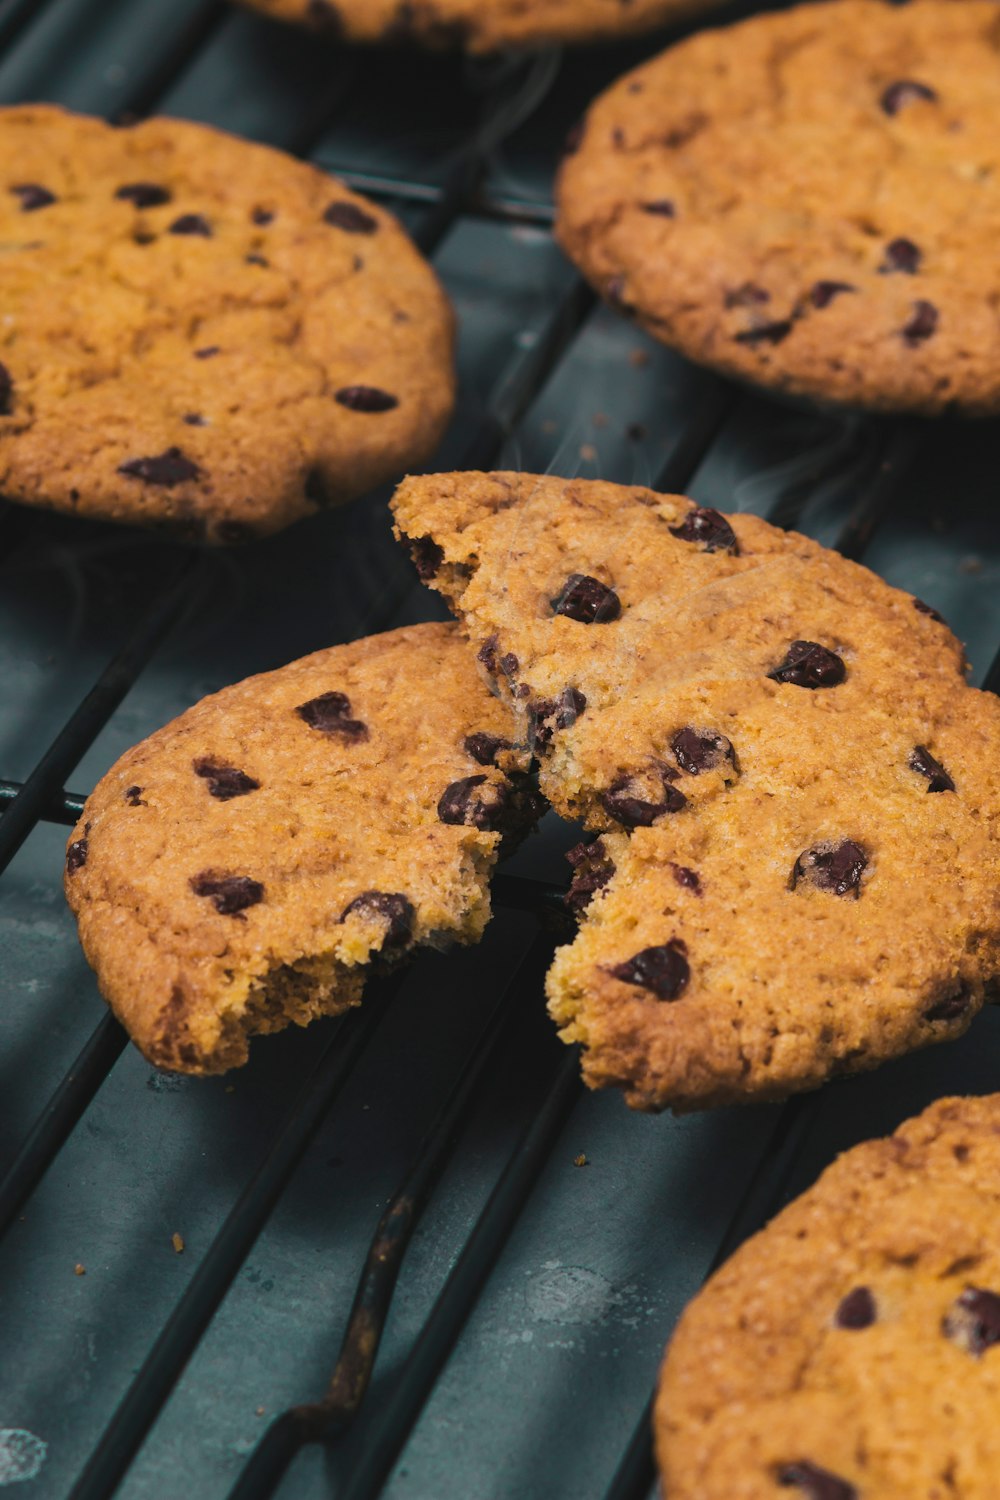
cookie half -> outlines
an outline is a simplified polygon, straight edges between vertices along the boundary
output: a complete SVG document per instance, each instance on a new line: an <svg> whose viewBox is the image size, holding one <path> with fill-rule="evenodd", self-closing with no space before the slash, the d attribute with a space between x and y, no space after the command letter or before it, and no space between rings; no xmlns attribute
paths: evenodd
<svg viewBox="0 0 1000 1500"><path fill-rule="evenodd" d="M941 1100L890 1136L850 1149L805 1193L732 1257L689 1305L672 1340L663 1368L654 1421L658 1457L670 1500L931 1500L944 1496L992 1500L1000 1467L1000 1438L993 1418L1000 1393L1000 1267L995 1230L1000 1207L1000 1096Z"/></svg>
<svg viewBox="0 0 1000 1500"><path fill-rule="evenodd" d="M187 537L225 543L265 534L322 508L344 502L430 456L453 406L453 315L436 278L394 219L325 174L286 155L188 122L156 118L126 129L43 105L0 109L0 490L7 499L106 520L167 527Z"/></svg>
<svg viewBox="0 0 1000 1500"><path fill-rule="evenodd" d="M333 648L214 694L125 754L96 787L68 844L65 889L100 989L142 1052L155 1065L188 1073L218 1073L246 1061L249 1037L347 1010L358 1002L371 967L397 962L416 948L477 942L489 917L488 880L502 843L513 844L535 821L542 805L524 773L529 757L510 747L508 714L486 688L456 627L428 623Z"/></svg>
<svg viewBox="0 0 1000 1500"><path fill-rule="evenodd" d="M566 159L558 183L558 235L565 250L601 294L664 342L699 362L782 392L878 410L991 414L1000 409L1000 320L996 317L997 275L990 250L1000 230L1000 83L997 10L991 0L956 4L919 0L900 7L874 0L831 0L770 13L687 39L622 78L591 107L575 154Z"/></svg>
<svg viewBox="0 0 1000 1500"><path fill-rule="evenodd" d="M791 1094L965 1030L1000 968L1000 702L965 685L961 645L927 608L841 556L747 514L733 517L644 489L512 474L457 474L407 480L393 500L397 521L423 572L462 618L485 672L516 715L518 742L541 758L541 788L557 810L600 836L574 851L573 905L584 918L576 942L559 950L548 980L550 1008L566 1040L583 1044L586 1082L621 1086L633 1107L688 1109Z"/></svg>

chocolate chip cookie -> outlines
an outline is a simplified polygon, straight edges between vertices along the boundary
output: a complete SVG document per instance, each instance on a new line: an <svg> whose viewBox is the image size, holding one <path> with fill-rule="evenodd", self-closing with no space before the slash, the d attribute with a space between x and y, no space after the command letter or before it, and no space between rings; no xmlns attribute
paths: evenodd
<svg viewBox="0 0 1000 1500"><path fill-rule="evenodd" d="M67 847L65 889L102 992L145 1056L157 1066L192 1073L218 1073L246 1061L249 1037L347 1010L358 1003L369 969L398 961L417 947L477 942L489 916L488 879L502 842L511 845L533 823L542 805L525 773L528 755L511 747L508 714L486 688L456 627L430 623L336 647L224 690L202 702L124 755L94 790Z"/></svg>
<svg viewBox="0 0 1000 1500"><path fill-rule="evenodd" d="M979 1098L941 1100L886 1139L869 1141L843 1154L815 1184L730 1259L687 1308L672 1341L663 1368L654 1421L658 1457L671 1500L929 1500L993 1500L1000 1465L1000 1440L994 1419L1000 1370L1000 1273L996 1229L1000 1206L1000 1094Z"/></svg>
<svg viewBox="0 0 1000 1500"><path fill-rule="evenodd" d="M557 810L598 836L574 849L571 903L584 919L577 940L559 951L548 979L549 1006L566 1040L583 1044L586 1082L621 1085L634 1108L687 1110L743 1100L781 1097L965 1030L1000 967L1000 835L1000 702L965 686L961 645L927 607L835 553L750 515L733 516L644 489L514 474L458 474L407 480L396 493L394 513L424 575L462 617L486 674L514 711L518 742L541 758L541 788Z"/></svg>
<svg viewBox="0 0 1000 1500"><path fill-rule="evenodd" d="M274 531L292 521L353 497L431 454L453 404L452 314L434 275L392 217L326 175L283 154L188 122L154 119L124 130L46 106L0 109L0 491L8 499L102 519L167 527L189 537L223 544Z"/></svg>
<svg viewBox="0 0 1000 1500"><path fill-rule="evenodd" d="M521 0L490 0L485 5L474 0L243 0L253 8L281 20L303 24L330 37L357 43L415 43L434 48L463 47L473 53L488 53L503 48L536 47L567 42L585 42L640 33L717 4L720 0L537 0L529 6Z"/></svg>
<svg viewBox="0 0 1000 1500"><path fill-rule="evenodd" d="M789 393L873 409L988 414L1000 411L1000 322L996 315L997 280L990 248L1000 232L1000 86L998 17L992 0L953 4L921 0L900 7L877 0L831 0L770 13L689 38L622 78L594 104L558 180L558 235L568 254L609 302L638 319L653 336L718 371Z"/></svg>

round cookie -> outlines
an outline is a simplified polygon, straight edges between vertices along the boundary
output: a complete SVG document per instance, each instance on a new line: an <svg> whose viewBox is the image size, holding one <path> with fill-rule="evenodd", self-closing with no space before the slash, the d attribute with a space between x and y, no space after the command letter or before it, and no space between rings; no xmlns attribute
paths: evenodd
<svg viewBox="0 0 1000 1500"><path fill-rule="evenodd" d="M394 219L319 171L278 152L191 123L157 118L122 130L48 106L0 109L0 493L10 500L108 520L167 527L185 536L221 544L270 533L325 506L343 503L431 455L453 405L452 313L435 277Z"/></svg>
<svg viewBox="0 0 1000 1500"><path fill-rule="evenodd" d="M142 1052L155 1065L189 1073L217 1073L246 1061L249 1037L343 1011L359 1002L366 974L421 947L477 942L489 917L488 879L502 842L512 843L531 826L543 805L525 775L529 756L510 747L508 714L481 682L473 659L455 626L427 623L326 650L208 697L123 756L94 790L67 847L65 890L102 992Z"/></svg>
<svg viewBox="0 0 1000 1500"><path fill-rule="evenodd" d="M654 1413L655 1440L666 1493L679 1500L994 1500L1000 1468L1000 1436L995 1419L1000 1393L1000 1271L996 1229L1000 1206L1000 1096L941 1100L887 1138L867 1142L842 1155L811 1188L733 1255L684 1312L666 1356Z"/></svg>
<svg viewBox="0 0 1000 1500"><path fill-rule="evenodd" d="M504 48L533 48L552 44L594 41L638 34L716 5L721 0L534 0L529 6L522 0L399 0L243 0L248 5L278 19L303 24L332 37L356 43L413 42L432 48L463 47L471 53L489 53Z"/></svg>
<svg viewBox="0 0 1000 1500"><path fill-rule="evenodd" d="M994 0L916 0L902 7L875 0L829 0L764 15L687 39L618 81L591 107L574 153L565 160L558 183L558 237L569 256L609 302L637 318L652 335L706 366L790 394L879 410L986 415L1000 411L1000 324L993 247L1000 232L1000 71L997 66L1000 20Z"/></svg>

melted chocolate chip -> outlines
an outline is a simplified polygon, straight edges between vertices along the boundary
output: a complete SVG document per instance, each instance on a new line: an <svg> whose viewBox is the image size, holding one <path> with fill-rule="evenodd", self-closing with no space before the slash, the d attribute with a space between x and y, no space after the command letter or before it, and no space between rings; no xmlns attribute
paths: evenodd
<svg viewBox="0 0 1000 1500"><path fill-rule="evenodd" d="M659 199L642 203L641 207L645 213L664 217L671 218L676 217L676 210L674 202L669 199Z"/></svg>
<svg viewBox="0 0 1000 1500"><path fill-rule="evenodd" d="M815 642L798 640L791 643L783 661L766 675L778 683L794 685L812 690L836 686L846 679L846 667L840 656Z"/></svg>
<svg viewBox="0 0 1000 1500"><path fill-rule="evenodd" d="M4 364L0 364L0 416L6 416L11 414L13 409L13 380Z"/></svg>
<svg viewBox="0 0 1000 1500"><path fill-rule="evenodd" d="M219 801L227 801L247 794L260 788L260 782L237 768L203 756L192 763L195 774L209 783L208 789L211 796Z"/></svg>
<svg viewBox="0 0 1000 1500"><path fill-rule="evenodd" d="M251 211L251 219L254 224L261 227L265 227L271 224L275 218L275 212L262 207L258 206Z"/></svg>
<svg viewBox="0 0 1000 1500"><path fill-rule="evenodd" d="M900 237L889 242L885 248L885 257L879 269L882 274L895 273L916 274L921 264L922 252L914 242L906 238Z"/></svg>
<svg viewBox="0 0 1000 1500"><path fill-rule="evenodd" d="M783 1486L799 1488L809 1500L858 1500L858 1492L854 1486L831 1472L807 1460L801 1460L782 1467L777 1474L778 1483Z"/></svg>
<svg viewBox="0 0 1000 1500"><path fill-rule="evenodd" d="M650 826L662 815L679 811L687 805L687 797L671 784L677 774L661 763L656 763L645 773L626 773L615 781L600 797L601 804L609 815L627 829ZM656 780L662 789L662 795L655 800L647 794Z"/></svg>
<svg viewBox="0 0 1000 1500"><path fill-rule="evenodd" d="M701 883L699 875L693 869L671 862L670 866L677 884L684 888L692 891L696 894L701 895Z"/></svg>
<svg viewBox="0 0 1000 1500"><path fill-rule="evenodd" d="M379 227L377 219L352 202L346 201L334 201L324 210L323 219L327 224L350 233L369 235L374 234Z"/></svg>
<svg viewBox="0 0 1000 1500"><path fill-rule="evenodd" d="M751 346L761 343L776 345L783 341L792 331L793 323L791 319L785 319L766 322L734 334L734 341Z"/></svg>
<svg viewBox="0 0 1000 1500"><path fill-rule="evenodd" d="M614 863L607 854L602 842L599 838L589 843L581 842L569 850L565 856L573 871L571 883L564 899L568 908L578 914L587 907L596 892L606 886L615 873Z"/></svg>
<svg viewBox="0 0 1000 1500"><path fill-rule="evenodd" d="M824 841L804 851L794 863L789 882L789 888L794 891L800 881L805 880L822 890L841 896L852 895L857 899L862 875L868 864L868 856L858 844L851 840Z"/></svg>
<svg viewBox="0 0 1000 1500"><path fill-rule="evenodd" d="M195 895L211 899L217 911L224 915L237 915L245 909L262 901L264 894L263 884L249 877L240 875L219 875L211 871L207 871L191 878L189 884Z"/></svg>
<svg viewBox="0 0 1000 1500"><path fill-rule="evenodd" d="M187 214L181 216L170 225L169 232L174 235L189 236L212 237L213 232L210 224L204 216L197 214Z"/></svg>
<svg viewBox="0 0 1000 1500"><path fill-rule="evenodd" d="M341 388L334 393L334 399L341 405L353 411L363 413L382 413L399 406L399 399L394 395L378 388L362 385L354 385Z"/></svg>
<svg viewBox="0 0 1000 1500"><path fill-rule="evenodd" d="M709 552L727 551L734 555L740 555L737 539L727 518L714 508L696 507L689 511L679 526L669 528L671 535L681 540L697 544Z"/></svg>
<svg viewBox="0 0 1000 1500"><path fill-rule="evenodd" d="M828 306L838 295L857 292L857 288L849 283L831 280L820 280L814 284L809 293L809 300L815 308L822 309Z"/></svg>
<svg viewBox="0 0 1000 1500"><path fill-rule="evenodd" d="M640 951L630 959L609 969L612 975L626 983L649 990L661 1001L671 1001L679 998L686 988L690 977L690 969L686 956L686 945L678 939L672 939L668 944L650 947Z"/></svg>
<svg viewBox="0 0 1000 1500"><path fill-rule="evenodd" d="M887 115L894 116L906 105L919 100L931 102L936 101L938 97L934 89L924 83L914 80L899 80L888 86L883 92L880 99L881 108Z"/></svg>
<svg viewBox="0 0 1000 1500"><path fill-rule="evenodd" d="M992 1346L1000 1342L1000 1295L985 1289L969 1287L957 1299L943 1321L943 1333L966 1352L979 1358Z"/></svg>
<svg viewBox="0 0 1000 1500"><path fill-rule="evenodd" d="M443 549L429 535L417 538L410 538L408 542L410 554L420 579L426 581L434 579L444 559Z"/></svg>
<svg viewBox="0 0 1000 1500"><path fill-rule="evenodd" d="M442 793L437 805L438 818L445 824L472 826L484 831L502 833L506 844L514 840L535 822L545 808L544 800L534 790L525 776L513 775L501 782L490 783L486 775L480 773L452 782Z"/></svg>
<svg viewBox="0 0 1000 1500"><path fill-rule="evenodd" d="M971 991L967 983L961 980L956 980L952 989L947 993L941 996L923 1013L924 1019L933 1022L955 1020L967 1013L972 1001Z"/></svg>
<svg viewBox="0 0 1000 1500"><path fill-rule="evenodd" d="M902 330L902 335L907 344L913 347L930 338L936 331L939 317L937 308L928 301L921 299L913 302L913 314Z"/></svg>
<svg viewBox="0 0 1000 1500"><path fill-rule="evenodd" d="M566 687L557 699L540 699L531 705L528 712L530 736L535 747L543 750L548 747L556 730L562 730L571 726L585 709L587 700L583 692L574 687Z"/></svg>
<svg viewBox="0 0 1000 1500"><path fill-rule="evenodd" d="M143 788L137 785L132 785L124 792L125 800L133 807L137 807L142 805L146 805L142 800L142 794Z"/></svg>
<svg viewBox="0 0 1000 1500"><path fill-rule="evenodd" d="M671 748L681 768L690 774L695 775L714 769L727 761L735 767L735 754L731 742L723 735L714 731L704 731L686 727L676 732L671 742Z"/></svg>
<svg viewBox="0 0 1000 1500"><path fill-rule="evenodd" d="M159 455L131 460L119 466L118 472L149 484L168 488L201 478L202 470L175 445Z"/></svg>
<svg viewBox="0 0 1000 1500"><path fill-rule="evenodd" d="M485 732L475 732L464 739L464 747L467 753L481 765L491 766L496 764L496 757L500 751L512 748L510 740Z"/></svg>
<svg viewBox="0 0 1000 1500"><path fill-rule="evenodd" d="M382 946L387 948L403 946L411 940L415 913L412 904L406 895L369 890L361 893L346 906L339 920L344 921L354 912L365 918L382 920L387 924Z"/></svg>
<svg viewBox="0 0 1000 1500"><path fill-rule="evenodd" d="M56 195L42 185L31 183L17 185L10 188L11 194L19 199L22 212L33 212L44 208L58 201Z"/></svg>
<svg viewBox="0 0 1000 1500"><path fill-rule="evenodd" d="M955 784L952 778L925 746L918 744L911 753L908 762L911 769L928 780L927 793L955 792Z"/></svg>
<svg viewBox="0 0 1000 1500"><path fill-rule="evenodd" d="M919 611L938 623L946 624L944 617L934 608L926 603L920 598L914 597L913 600L914 607Z"/></svg>
<svg viewBox="0 0 1000 1500"><path fill-rule="evenodd" d="M173 197L171 191L162 185L145 182L124 184L116 190L114 197L118 200L129 201L139 208L143 209L155 207L169 203Z"/></svg>
<svg viewBox="0 0 1000 1500"><path fill-rule="evenodd" d="M620 599L613 589L589 575L573 574L566 580L561 591L550 603L554 614L564 616L583 624L606 623L617 619L621 612Z"/></svg>
<svg viewBox="0 0 1000 1500"><path fill-rule="evenodd" d="M70 843L67 848L66 855L66 869L69 874L74 874L86 864L89 846L87 837L83 837Z"/></svg>
<svg viewBox="0 0 1000 1500"><path fill-rule="evenodd" d="M337 691L330 691L298 706L295 711L310 727L325 733L342 735L349 740L360 741L368 738L368 728L362 721L351 718L351 706L347 695Z"/></svg>
<svg viewBox="0 0 1000 1500"><path fill-rule="evenodd" d="M873 1296L869 1288L865 1286L858 1286L844 1296L837 1308L834 1317L834 1322L837 1327L849 1330L862 1330L873 1324L876 1319L876 1308Z"/></svg>

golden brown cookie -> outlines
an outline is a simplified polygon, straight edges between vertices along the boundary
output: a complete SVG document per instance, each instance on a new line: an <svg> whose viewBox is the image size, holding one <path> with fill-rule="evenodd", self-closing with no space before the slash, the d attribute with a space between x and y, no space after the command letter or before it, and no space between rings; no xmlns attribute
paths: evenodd
<svg viewBox="0 0 1000 1500"><path fill-rule="evenodd" d="M155 1065L191 1073L217 1073L246 1061L249 1037L345 1010L358 1002L371 965L398 961L417 947L477 942L489 917L488 880L502 840L513 842L534 822L542 804L523 773L529 757L510 748L507 711L487 691L455 626L428 623L336 647L223 690L199 704L123 756L93 792L68 844L65 886L85 951L104 994L142 1052Z"/></svg>
<svg viewBox="0 0 1000 1500"><path fill-rule="evenodd" d="M317 170L283 154L191 123L157 118L124 130L43 105L0 109L0 490L7 499L103 519L160 526L219 543L274 531L322 507L342 503L429 456L440 436L453 404L452 313L434 275L392 217Z"/></svg>
<svg viewBox="0 0 1000 1500"><path fill-rule="evenodd" d="M1000 22L994 0L920 0L901 6L870 0L833 0L770 13L689 38L622 78L592 106L575 153L564 162L558 188L560 242L591 283L614 305L635 316L652 335L703 364L776 390L875 409L990 414L1000 410L1000 323L992 246L1000 233L1000 69Z"/></svg>
<svg viewBox="0 0 1000 1500"><path fill-rule="evenodd" d="M549 1006L567 1041L582 1042L587 1083L623 1086L633 1107L687 1109L785 1095L962 1032L982 1004L1000 958L1000 702L965 685L961 647L941 621L917 601L817 543L748 515L731 517L644 489L512 474L458 474L409 479L396 493L394 512L421 570L462 618L483 666L515 711L519 741L541 757L541 788L557 810L601 836L575 851L572 904L584 915L580 935L558 953L548 979Z"/></svg>
<svg viewBox="0 0 1000 1500"><path fill-rule="evenodd" d="M816 1183L730 1259L686 1309L667 1353L655 1410L656 1445L666 1494L680 1500L994 1500L1000 1468L1000 1439L995 1418L1000 1392L1000 1271L996 1230L1000 1209L1000 1094L983 1098L943 1099L885 1139L869 1141L843 1154Z"/></svg>

